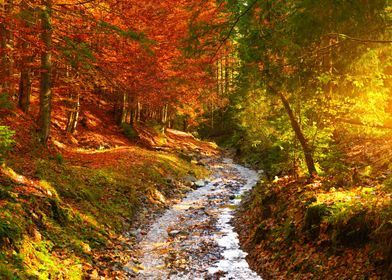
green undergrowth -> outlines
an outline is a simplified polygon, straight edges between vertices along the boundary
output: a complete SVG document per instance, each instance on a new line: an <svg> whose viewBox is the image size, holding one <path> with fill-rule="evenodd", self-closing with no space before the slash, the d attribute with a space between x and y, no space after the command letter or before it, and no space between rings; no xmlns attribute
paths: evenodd
<svg viewBox="0 0 392 280"><path fill-rule="evenodd" d="M55 156L48 159L37 159L35 163L36 171L33 180L23 177L22 169L16 166L12 169L3 164L3 169L7 169L11 175L1 174L0 180L0 279L85 279L86 269L95 265L95 252L104 250L107 245L112 243L114 236L119 236L129 228L140 210L148 204L155 203L157 194L164 200L176 193L174 181L190 174L199 177L207 176L207 171L200 166L179 158L175 154L144 151L144 160L138 164L120 160L118 164L109 168L92 168L84 166L72 165L61 157ZM20 182L16 182L19 178L25 178Z"/></svg>
<svg viewBox="0 0 392 280"><path fill-rule="evenodd" d="M250 254L250 258L254 268L268 277L277 271L279 275L285 279L389 279L392 266L392 207L390 193L387 186L381 184L370 187L354 186L342 188L338 187L331 187L331 178L297 179L288 176L267 182L260 182L254 190L241 210L240 223L248 225L244 239L244 244Z"/></svg>
<svg viewBox="0 0 392 280"><path fill-rule="evenodd" d="M129 124L125 123L124 123L120 125L122 126L121 127L123 131L123 132L127 138L131 140L135 140L138 139L138 134L136 130Z"/></svg>

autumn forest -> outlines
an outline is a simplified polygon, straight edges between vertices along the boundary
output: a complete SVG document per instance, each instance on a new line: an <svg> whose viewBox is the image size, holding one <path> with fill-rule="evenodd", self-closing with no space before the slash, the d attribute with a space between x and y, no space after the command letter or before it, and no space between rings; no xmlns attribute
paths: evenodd
<svg viewBox="0 0 392 280"><path fill-rule="evenodd" d="M277 0L143 0L0 0L0 279L353 279L391 279L392 270L392 2L388 0Z"/></svg>

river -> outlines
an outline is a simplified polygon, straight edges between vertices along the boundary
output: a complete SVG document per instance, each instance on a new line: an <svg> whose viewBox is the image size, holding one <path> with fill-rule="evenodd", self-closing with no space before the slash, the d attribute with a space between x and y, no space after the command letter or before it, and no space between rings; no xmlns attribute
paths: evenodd
<svg viewBox="0 0 392 280"><path fill-rule="evenodd" d="M237 234L231 224L236 206L240 203L242 194L252 188L259 179L259 174L255 171L234 163L229 159L211 159L206 163L211 169L213 175L204 182L201 187L187 194L183 200L165 211L163 215L154 221L146 234L139 243L138 250L142 252L137 279L214 279L257 280L261 279L255 272L250 269L245 259L247 254L241 250Z"/></svg>

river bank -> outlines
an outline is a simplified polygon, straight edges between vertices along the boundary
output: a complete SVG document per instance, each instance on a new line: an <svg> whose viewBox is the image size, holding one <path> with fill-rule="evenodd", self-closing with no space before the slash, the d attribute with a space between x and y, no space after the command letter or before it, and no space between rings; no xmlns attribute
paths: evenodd
<svg viewBox="0 0 392 280"><path fill-rule="evenodd" d="M203 153L206 157L220 153L213 144L199 141L188 134L175 131L168 131L165 136L166 146L157 148L133 143L123 146L104 149L81 149L62 144L55 150L45 154L39 154L33 149L27 150L24 145L20 146L24 150L14 149L0 169L0 248L0 278L11 279L81 279L128 279L124 266L131 261L134 255L133 247L136 240L129 232L131 227L137 223L148 223L141 214L147 211L159 214L192 189L185 184L184 178L191 176L197 179L205 178L210 173L198 160L197 154Z"/></svg>
<svg viewBox="0 0 392 280"><path fill-rule="evenodd" d="M335 182L326 177L306 178L295 178L286 176L272 181L261 181L245 199L235 218L236 231L241 232L240 238L242 248L249 253L247 259L251 267L266 279L391 279L391 226L389 222L391 218L390 212L391 198L386 187L380 184L368 187L335 188Z"/></svg>

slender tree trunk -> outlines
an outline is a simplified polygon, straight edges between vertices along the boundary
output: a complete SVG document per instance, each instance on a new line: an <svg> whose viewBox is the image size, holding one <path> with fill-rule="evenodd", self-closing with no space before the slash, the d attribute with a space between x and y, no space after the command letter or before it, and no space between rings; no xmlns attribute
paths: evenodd
<svg viewBox="0 0 392 280"><path fill-rule="evenodd" d="M13 0L7 0L3 2L1 8L0 15L3 19L0 23L0 49L2 50L1 61L1 67L0 72L1 74L0 79L1 91L8 94L11 98L14 94L14 88L12 83L13 67L13 54L12 56L13 40L12 27L11 22L7 24L4 20L10 17L13 9Z"/></svg>
<svg viewBox="0 0 392 280"><path fill-rule="evenodd" d="M229 89L229 54L226 54L225 57L225 77L224 75L225 79L225 94L228 95Z"/></svg>
<svg viewBox="0 0 392 280"><path fill-rule="evenodd" d="M166 125L168 117L168 104L165 104L162 109L162 124L165 125Z"/></svg>
<svg viewBox="0 0 392 280"><path fill-rule="evenodd" d="M218 58L216 68L216 77L217 91L217 95L220 95L220 69L219 71L220 63Z"/></svg>
<svg viewBox="0 0 392 280"><path fill-rule="evenodd" d="M128 108L127 107L129 102L128 99L129 98L128 93L124 92L122 97L121 112L120 125L126 123L127 116L127 112Z"/></svg>
<svg viewBox="0 0 392 280"><path fill-rule="evenodd" d="M40 128L39 135L40 140L45 146L48 140L50 131L51 113L52 84L52 59L51 61L52 33L51 17L52 9L52 0L42 0L41 23L42 33L41 37L45 47L41 55L41 69L40 92L40 110L38 123Z"/></svg>
<svg viewBox="0 0 392 280"><path fill-rule="evenodd" d="M9 93L12 99L16 99L17 98L15 88L16 88L13 80L14 70L14 57L13 53L14 45L14 33L13 29L14 27L12 22L10 25L10 29L8 33L8 45L11 50L9 51L8 58L9 67L8 69L8 73L7 73L10 78L9 87ZM12 14L14 8L14 4L13 0L9 0L9 14Z"/></svg>
<svg viewBox="0 0 392 280"><path fill-rule="evenodd" d="M285 97L282 92L276 90L271 87L270 88L271 91L279 96L289 117L291 125L299 142L300 142L302 149L304 153L305 160L308 170L310 176L312 176L317 173L314 162L311 150L303 133L298 122L295 117L293 112L288 101Z"/></svg>
<svg viewBox="0 0 392 280"><path fill-rule="evenodd" d="M71 94L70 98L70 103L71 105L69 109L70 109L70 112L69 112L67 124L66 131L71 134L75 132L78 122L80 111L80 95L81 94L77 93L76 97L72 96Z"/></svg>
<svg viewBox="0 0 392 280"><path fill-rule="evenodd" d="M220 57L221 65L221 69L220 67L221 74L220 72L221 84L221 96L220 94L221 98L225 93L225 76L224 71L225 67L224 63L225 65L225 57L221 58Z"/></svg>
<svg viewBox="0 0 392 280"><path fill-rule="evenodd" d="M128 99L127 110L126 117L126 121L128 124L132 124L133 120L132 119L132 114L133 110L132 106L134 101L131 95L129 93Z"/></svg>
<svg viewBox="0 0 392 280"><path fill-rule="evenodd" d="M19 89L18 105L24 113L28 113L29 108L30 104L31 90L31 69L23 63L22 62L22 67L20 76Z"/></svg>
<svg viewBox="0 0 392 280"><path fill-rule="evenodd" d="M7 73L6 69L8 68L7 57L7 28L4 22L0 22L0 48L2 52L1 55L0 79L1 93L8 93L8 84L7 82L9 77L7 77ZM2 17L5 17L5 13L6 14L4 5L3 4L0 8L0 13Z"/></svg>
<svg viewBox="0 0 392 280"><path fill-rule="evenodd" d="M132 107L130 109L130 124L134 124L135 122L135 116L136 114L135 109L136 108Z"/></svg>
<svg viewBox="0 0 392 280"><path fill-rule="evenodd" d="M211 127L213 130L214 126L214 120L215 122L214 117L214 104L212 100L211 103Z"/></svg>
<svg viewBox="0 0 392 280"><path fill-rule="evenodd" d="M140 102L138 100L137 104L137 108L136 121L139 122L141 121L141 114L142 106Z"/></svg>
<svg viewBox="0 0 392 280"><path fill-rule="evenodd" d="M22 55L21 59L20 68L20 76L18 94L18 105L24 113L28 113L30 104L31 94L31 79L32 77L31 64L34 60L35 56L31 54ZM37 20L36 13L33 8L29 6L28 0L23 0L21 3L21 9L26 15L22 17L23 23L26 28L33 28ZM21 40L20 45L22 52L28 51L30 47L30 43L26 40ZM31 33L31 31L28 32Z"/></svg>

